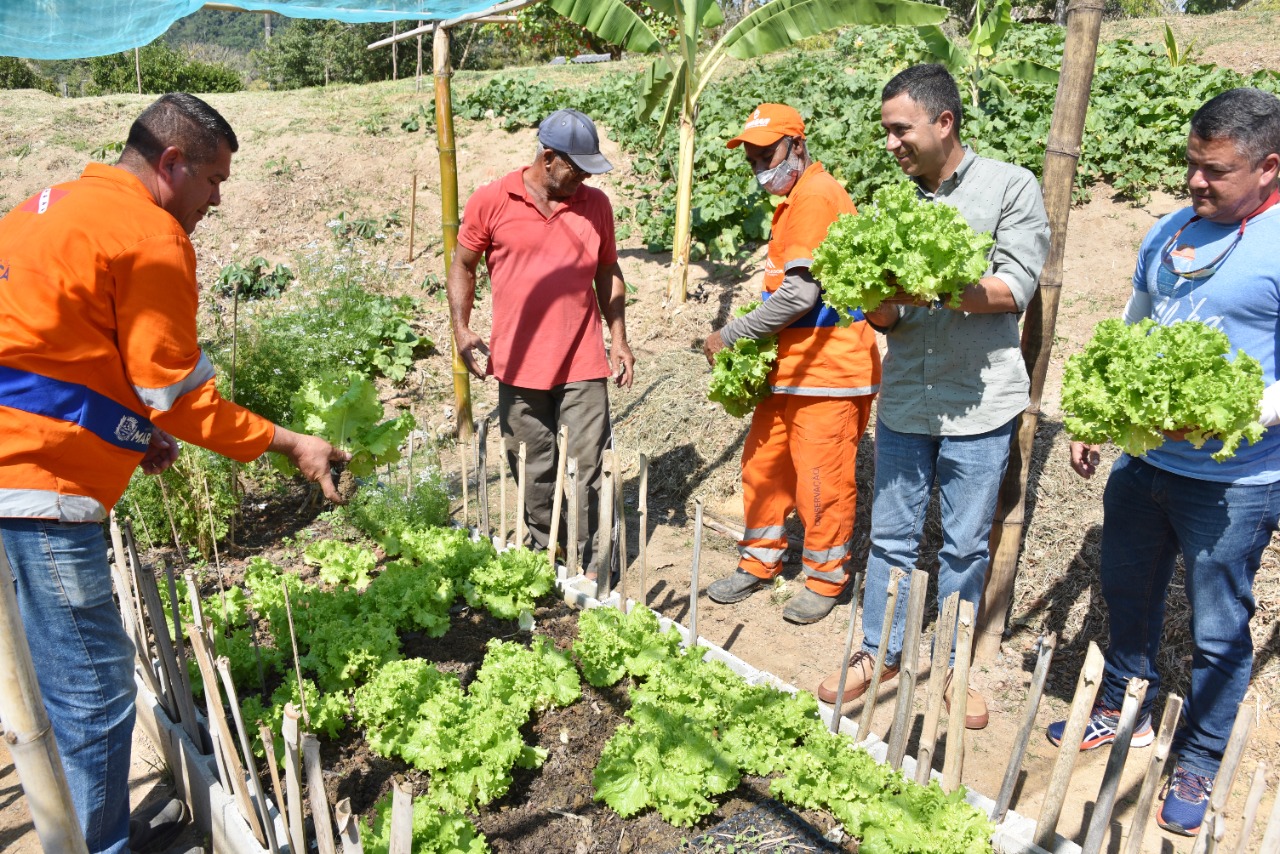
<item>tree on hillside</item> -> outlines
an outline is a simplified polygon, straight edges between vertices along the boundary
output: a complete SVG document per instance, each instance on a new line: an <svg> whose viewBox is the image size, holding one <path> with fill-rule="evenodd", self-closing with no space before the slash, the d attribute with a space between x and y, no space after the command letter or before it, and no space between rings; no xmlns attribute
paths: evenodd
<svg viewBox="0 0 1280 854"><path fill-rule="evenodd" d="M548 0L551 7L604 40L637 52L659 54L641 76L637 101L643 115L660 121L659 134L672 120L678 120L679 139L673 264L668 296L682 303L686 299L688 267L691 244L691 206L695 137L699 98L726 58L752 59L786 48L802 40L849 24L886 24L920 26L940 23L947 15L946 8L907 0L772 0L749 13L726 31L705 53L702 49L706 31L726 23L717 0L645 0L650 8L675 20L675 30L667 40L659 37L650 24L620 0Z"/></svg>
<svg viewBox="0 0 1280 854"><path fill-rule="evenodd" d="M0 89L37 89L52 93L57 89L54 82L41 75L34 67L25 60L13 57L0 57Z"/></svg>
<svg viewBox="0 0 1280 854"><path fill-rule="evenodd" d="M173 92L207 93L240 91L243 87L243 82L238 72L225 66L201 62L192 59L159 40L141 48L138 57L143 93L158 94ZM134 51L130 51L89 59L90 94L137 91L137 71Z"/></svg>
<svg viewBox="0 0 1280 854"><path fill-rule="evenodd" d="M391 50L368 50L367 45L389 35L389 24L344 24L329 20L297 19L265 48L254 54L263 77L282 88L294 88L342 83L366 83L392 78Z"/></svg>

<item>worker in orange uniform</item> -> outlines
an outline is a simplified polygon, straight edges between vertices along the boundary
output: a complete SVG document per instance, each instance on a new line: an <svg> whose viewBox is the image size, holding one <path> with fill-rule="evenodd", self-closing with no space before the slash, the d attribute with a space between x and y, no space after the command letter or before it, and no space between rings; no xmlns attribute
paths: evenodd
<svg viewBox="0 0 1280 854"><path fill-rule="evenodd" d="M329 465L350 456L322 439L291 432L220 397L213 368L198 345L196 257L188 235L219 198L238 143L229 123L206 103L190 95L169 94L152 104L134 122L117 165L89 164L78 180L44 189L0 219L0 543L13 575L18 606L77 815L90 852L151 851L160 845L151 822L130 825L128 776L135 713L134 648L115 607L102 523L137 469L156 475L177 460L179 438L246 462L270 450L283 453L332 500L337 500Z"/></svg>
<svg viewBox="0 0 1280 854"><path fill-rule="evenodd" d="M778 335L778 359L768 378L773 393L755 408L742 459L745 529L737 572L708 586L708 596L718 603L740 602L779 574L787 544L784 522L791 511L796 509L805 527L803 561L806 589L787 604L782 616L792 623L809 624L826 617L849 581L846 566L851 551L856 499L856 455L879 383L880 365L875 336L858 311L848 325L841 325L838 313L821 303L822 287L809 272L813 253L838 215L857 213L847 191L808 153L803 119L794 107L765 103L752 112L741 133L727 143L730 148L741 146L763 189L785 198L775 210L765 269L762 306L708 335L703 350L710 363L716 352L740 339Z"/></svg>

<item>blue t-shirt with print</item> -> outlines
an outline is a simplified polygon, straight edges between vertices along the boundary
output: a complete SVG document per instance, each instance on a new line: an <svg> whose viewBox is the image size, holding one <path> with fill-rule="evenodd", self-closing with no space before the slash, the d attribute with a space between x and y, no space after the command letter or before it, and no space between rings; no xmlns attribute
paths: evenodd
<svg viewBox="0 0 1280 854"><path fill-rule="evenodd" d="M1231 359L1241 350L1260 362L1265 385L1277 382L1277 341L1280 325L1280 204L1248 220L1242 236L1239 223L1224 225L1202 220L1191 221L1194 210L1187 208L1166 216L1149 231L1141 246L1133 280L1135 290L1150 294L1152 318L1163 326L1193 319L1226 332L1232 347ZM1203 480L1247 484L1280 482L1280 427L1273 427L1255 444L1240 444L1235 456L1218 463L1210 455L1221 448L1221 442L1210 438L1199 451L1188 441L1168 441L1142 458L1160 469ZM1188 278L1177 274L1209 267L1222 255L1212 275ZM1169 243L1181 227L1175 246Z"/></svg>

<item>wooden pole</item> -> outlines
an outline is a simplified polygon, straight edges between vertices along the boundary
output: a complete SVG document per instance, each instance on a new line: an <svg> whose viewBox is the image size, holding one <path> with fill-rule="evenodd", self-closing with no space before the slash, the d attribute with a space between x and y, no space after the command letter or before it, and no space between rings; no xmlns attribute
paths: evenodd
<svg viewBox="0 0 1280 854"><path fill-rule="evenodd" d="M257 771L253 766L253 755L247 730L244 724L239 702L229 667L229 661L224 655L216 660L216 667L226 693L240 745L246 762L250 788L266 837L266 844L270 854L278 854L279 848L275 835L275 829Z"/></svg>
<svg viewBox="0 0 1280 854"><path fill-rule="evenodd" d="M301 790L301 756L300 752L299 713L292 703L288 703L285 707L282 725L282 734L285 747L285 781L287 796L289 833L299 854L308 850L306 843Z"/></svg>
<svg viewBox="0 0 1280 854"><path fill-rule="evenodd" d="M421 88L421 83L423 59L423 38L421 32L416 36L417 46L417 60L415 84L415 93L420 92ZM419 29L423 26L423 22L418 20L417 25Z"/></svg>
<svg viewBox="0 0 1280 854"><path fill-rule="evenodd" d="M958 591L948 596L936 621L926 702L926 711L918 749L915 782L925 786L928 782L935 754L939 721L942 713L949 659L955 634L958 611L959 595Z"/></svg>
<svg viewBox="0 0 1280 854"><path fill-rule="evenodd" d="M1226 747L1223 754L1219 770L1214 780L1205 817L1205 824L1213 829L1212 833L1199 833L1192 848L1192 854L1204 854L1210 841L1220 842L1224 828L1225 810L1245 748L1252 731L1254 717L1252 707L1246 703L1241 703Z"/></svg>
<svg viewBox="0 0 1280 854"><path fill-rule="evenodd" d="M413 809L412 796L409 782L402 778L393 782L391 828L388 854L412 854Z"/></svg>
<svg viewBox="0 0 1280 854"><path fill-rule="evenodd" d="M180 720L184 712L179 700L176 654L165 621L154 576L143 568L138 557L130 520L125 519L122 526L122 533L126 552L135 583L140 592L144 608L144 622L140 631L145 634L149 624L156 643L156 651L160 669L162 692L157 698L173 720Z"/></svg>
<svg viewBox="0 0 1280 854"><path fill-rule="evenodd" d="M1135 677L1130 679L1127 685L1114 741L1111 747L1085 840L1082 846L1082 854L1100 854L1113 811L1121 776L1127 759L1138 714L1148 688L1147 681Z"/></svg>
<svg viewBox="0 0 1280 854"><path fill-rule="evenodd" d="M572 457L567 462L566 475L568 479L568 513L567 530L568 548L567 571L569 577L574 577L581 571L579 558L580 498L578 487L578 467L576 458Z"/></svg>
<svg viewBox="0 0 1280 854"><path fill-rule="evenodd" d="M1095 643L1090 642L1086 659L1079 676L1071 708L1036 827L1033 841L1043 849L1052 850L1057 824L1068 790L1071 775L1080 752L1080 745L1100 684L1104 667L1103 655Z"/></svg>
<svg viewBox="0 0 1280 854"><path fill-rule="evenodd" d="M1242 824L1236 849L1236 854L1248 854L1249 842L1256 820L1257 815L1266 786L1266 773L1267 767L1265 761L1259 761L1256 766L1251 785L1246 801Z"/></svg>
<svg viewBox="0 0 1280 854"><path fill-rule="evenodd" d="M595 598L603 603L610 594L612 585L613 554L612 545L613 531L614 477L611 451L606 450L602 456L601 494L599 498L599 522L595 540L597 547L593 552L596 563L596 585Z"/></svg>
<svg viewBox="0 0 1280 854"><path fill-rule="evenodd" d="M854 572L851 588L851 604L847 634L840 664L839 676L829 731L834 734L839 732L840 726L843 716L843 704L842 700L846 682L848 666L851 656L860 599L859 591L861 583L862 572Z"/></svg>
<svg viewBox="0 0 1280 854"><path fill-rule="evenodd" d="M488 486L488 470L487 457L488 419L480 419L479 426L476 432L476 440L478 491L481 536L486 539L492 539L492 528L490 514Z"/></svg>
<svg viewBox="0 0 1280 854"><path fill-rule="evenodd" d="M87 846L75 814L69 786L39 687L16 597L15 584L6 551L0 542L0 717L3 721L4 739L23 787L38 838L44 851L87 854Z"/></svg>
<svg viewBox="0 0 1280 854"><path fill-rule="evenodd" d="M363 854L363 848L359 833L358 823L352 812L349 798L344 798L335 804L335 813L338 835L341 841L344 854Z"/></svg>
<svg viewBox="0 0 1280 854"><path fill-rule="evenodd" d="M557 571L556 553L558 548L560 525L564 500L565 473L567 464L567 425L562 424L557 432L556 443L556 476L551 521L548 540L548 557L552 571Z"/></svg>
<svg viewBox="0 0 1280 854"><path fill-rule="evenodd" d="M1129 839L1124 854L1140 854L1148 818L1151 810L1160 776L1170 752L1183 701L1178 695L1170 694L1167 698L1157 737L1155 749L1150 759L1131 822Z"/></svg>
<svg viewBox="0 0 1280 854"><path fill-rule="evenodd" d="M451 90L451 71L449 55L450 32L444 27L436 27L433 38L436 124L440 167L440 190L442 210L442 234L446 281L452 265L460 225L458 183ZM453 349L453 374L456 410L460 440L469 440L473 421L470 376L458 350L456 340Z"/></svg>
<svg viewBox="0 0 1280 854"><path fill-rule="evenodd" d="M1280 851L1280 793L1278 793L1274 800L1268 820L1268 824L1259 850L1263 852L1273 852Z"/></svg>
<svg viewBox="0 0 1280 854"><path fill-rule="evenodd" d="M517 473L515 519L515 547L524 547L525 543L526 527L525 509L526 501L526 465L527 455L526 442L519 442L517 453Z"/></svg>
<svg viewBox="0 0 1280 854"><path fill-rule="evenodd" d="M301 673L297 642L297 637L293 619L290 594L286 579L281 579L283 589L293 655L294 671L298 684L300 709L303 722L306 727L310 728L309 715L306 702L303 680Z"/></svg>
<svg viewBox="0 0 1280 854"><path fill-rule="evenodd" d="M395 38L398 34L398 21L392 21L392 38L391 51L393 70L393 81L398 80L398 39Z"/></svg>
<svg viewBox="0 0 1280 854"><path fill-rule="evenodd" d="M619 572L618 585L620 608L625 614L628 610L628 600L626 579L627 563L627 543L626 520L623 481L620 459L620 455L614 452L613 460L614 464L615 507L618 523L618 562Z"/></svg>
<svg viewBox="0 0 1280 854"><path fill-rule="evenodd" d="M893 721L888 742L887 764L896 771L901 765L913 716L919 653L919 646L924 608L929 579L928 572L917 569L912 572L907 607L907 622L898 683L898 691Z"/></svg>
<svg viewBox="0 0 1280 854"><path fill-rule="evenodd" d="M301 852L301 847L294 844L287 820L287 803L279 774L277 757L274 742L274 732L264 724L259 726L259 736L263 745L265 760L268 770L273 793L277 807L282 819L282 826L284 833L283 844L289 847L290 852Z"/></svg>
<svg viewBox="0 0 1280 854"><path fill-rule="evenodd" d="M460 440L458 446L462 498L461 511L461 523L463 528L469 528L469 469L467 457L467 450L468 444Z"/></svg>
<svg viewBox="0 0 1280 854"><path fill-rule="evenodd" d="M972 603L962 599L958 604L957 628L953 674L950 681L952 697L947 734L947 743L942 786L944 792L950 793L957 789L961 781L965 750L965 745L968 678L973 636L974 610Z"/></svg>
<svg viewBox="0 0 1280 854"><path fill-rule="evenodd" d="M694 540L689 599L690 625L689 646L694 647L698 644L697 617L698 580L703 529L704 502L698 498L695 502L695 523Z"/></svg>
<svg viewBox="0 0 1280 854"><path fill-rule="evenodd" d="M648 489L648 456L642 452L639 456L639 489L638 508L640 529L638 533L638 558L640 566L639 587L639 600L641 604L647 606L648 589L647 584L647 572L648 568L647 553L648 527L648 507L647 503Z"/></svg>
<svg viewBox="0 0 1280 854"><path fill-rule="evenodd" d="M505 548L508 542L507 514L507 482L510 468L507 447L506 437L502 436L500 440L499 447L501 461L499 465L499 512L498 517L499 523L498 536L501 541L501 547Z"/></svg>
<svg viewBox="0 0 1280 854"><path fill-rule="evenodd" d="M173 642L177 659L176 677L178 682L179 700L183 715L182 726L193 744L199 749L203 750L203 742L196 717L195 703L189 679L187 657L183 642L184 632L182 627L176 582L172 568L166 560L165 567L167 588L172 611L173 631Z"/></svg>
<svg viewBox="0 0 1280 854"><path fill-rule="evenodd" d="M408 241L408 260L411 264L414 258L414 245L416 217L417 171L412 173L411 184L411 195L410 218Z"/></svg>
<svg viewBox="0 0 1280 854"><path fill-rule="evenodd" d="M320 854L336 854L333 826L323 780L323 776L319 752L319 741L313 733L303 733L301 738L307 786L318 850Z"/></svg>
<svg viewBox="0 0 1280 854"><path fill-rule="evenodd" d="M1048 672L1056 646L1056 634L1051 632L1048 636L1042 636L1038 645L1037 662L1028 692L1023 721L1018 733L991 819L998 826L1005 818L1019 774L1041 699ZM917 774L917 783L921 781Z"/></svg>
<svg viewBox="0 0 1280 854"><path fill-rule="evenodd" d="M137 92L139 95L143 94L142 77L140 67L140 51L138 47L134 47L135 68L137 88Z"/></svg>
<svg viewBox="0 0 1280 854"><path fill-rule="evenodd" d="M864 704L857 730L857 738L861 741L866 741L869 735L884 663L886 658L901 580L908 574L902 569L895 566L891 571L887 589L888 596L884 616L884 620L878 649L873 666L873 673L870 685L865 695ZM843 700L843 696L838 696L837 700Z"/></svg>
<svg viewBox="0 0 1280 854"><path fill-rule="evenodd" d="M1043 174L1043 194L1050 227L1050 251L1038 288L1025 312L1022 349L1030 377L1030 404L1018 419L991 537L991 563L982 602L976 656L979 661L991 661L998 655L1017 572L1017 561L1025 526L1025 498L1031 459L1051 353L1062 282L1069 210L1094 70L1103 5L1099 0L1073 0L1068 11L1066 40L1052 122L1047 143Z"/></svg>

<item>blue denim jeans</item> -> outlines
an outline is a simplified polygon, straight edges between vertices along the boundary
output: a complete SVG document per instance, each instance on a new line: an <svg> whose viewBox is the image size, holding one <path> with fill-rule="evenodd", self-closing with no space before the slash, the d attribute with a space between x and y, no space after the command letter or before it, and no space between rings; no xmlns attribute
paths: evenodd
<svg viewBox="0 0 1280 854"><path fill-rule="evenodd" d="M1099 701L1110 709L1120 709L1128 679L1138 677L1149 681L1143 712L1150 712L1161 683L1156 664L1166 606L1166 595L1179 551L1185 563L1186 591L1191 609L1193 648L1190 691L1183 709L1184 722L1173 742L1181 765L1199 774L1215 776L1240 704L1249 686L1254 650L1248 625L1256 607L1251 586L1280 514L1280 484L1246 486L1200 480L1170 473L1124 454L1114 464L1105 489L1101 561L1101 587L1109 612L1109 644Z"/></svg>
<svg viewBox="0 0 1280 854"><path fill-rule="evenodd" d="M1009 457L1009 445L1014 424L1013 420L994 430L974 436L936 436L895 432L878 420L876 429L874 490L871 525L871 540L863 602L863 650L876 654L882 633L891 569L898 566L909 572L917 567L920 541L935 478L938 483L943 544L939 552L938 602L958 591L962 599L978 604L989 564L989 538L1000 485ZM900 585L885 662L897 665L903 644L909 579L904 579Z"/></svg>
<svg viewBox="0 0 1280 854"><path fill-rule="evenodd" d="M134 647L124 630L112 594L112 585L102 525L95 523L62 523L44 520L0 518L0 535L15 578L16 594L41 691L69 783L73 801L90 852L122 852L127 851L129 811L128 775L135 714Z"/></svg>

